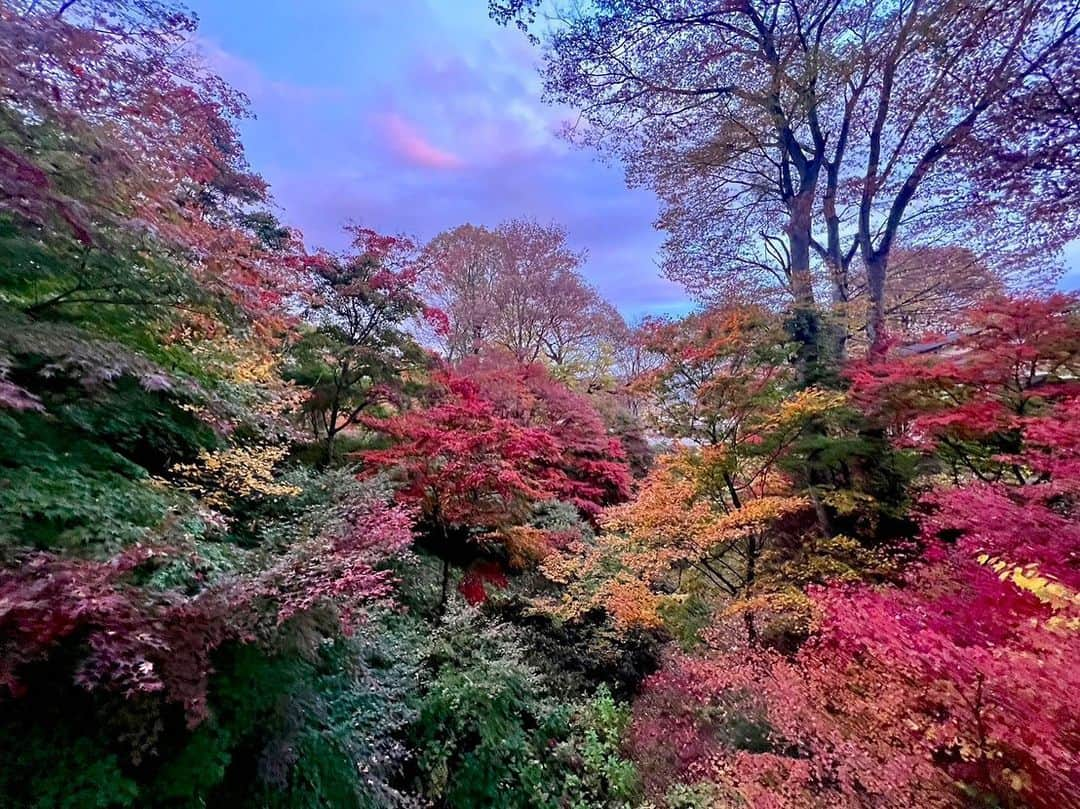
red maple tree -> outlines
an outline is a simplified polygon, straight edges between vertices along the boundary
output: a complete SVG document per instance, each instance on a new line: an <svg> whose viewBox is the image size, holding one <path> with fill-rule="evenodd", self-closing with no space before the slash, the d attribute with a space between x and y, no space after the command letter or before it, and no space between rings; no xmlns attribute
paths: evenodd
<svg viewBox="0 0 1080 809"><path fill-rule="evenodd" d="M601 420L586 399L552 379L542 365L520 365L507 357L494 356L476 359L435 375L436 401L388 419L367 418L364 424L392 441L388 448L364 452L361 456L369 473L390 468L401 481L398 500L416 506L444 546L454 531L485 535L523 522L536 502L555 500L569 502L591 517L606 505L627 497L631 477L618 439L607 435ZM448 560L444 560L444 598L449 576Z"/></svg>

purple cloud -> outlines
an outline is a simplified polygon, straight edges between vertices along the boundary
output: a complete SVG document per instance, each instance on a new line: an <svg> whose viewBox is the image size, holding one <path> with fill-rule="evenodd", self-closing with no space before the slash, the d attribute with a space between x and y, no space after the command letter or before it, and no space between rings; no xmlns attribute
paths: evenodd
<svg viewBox="0 0 1080 809"><path fill-rule="evenodd" d="M436 146L414 125L397 113L384 113L376 116L377 124L389 149L409 165L416 167L441 170L449 170L461 168L465 165L463 160L457 155Z"/></svg>

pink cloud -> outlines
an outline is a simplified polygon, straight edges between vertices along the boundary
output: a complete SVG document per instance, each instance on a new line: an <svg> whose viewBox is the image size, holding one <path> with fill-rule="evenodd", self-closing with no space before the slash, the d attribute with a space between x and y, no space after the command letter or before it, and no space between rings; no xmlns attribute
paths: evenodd
<svg viewBox="0 0 1080 809"><path fill-rule="evenodd" d="M445 170L461 168L465 162L457 155L439 148L433 144L411 123L396 113L388 113L380 117L380 125L387 144L397 155L413 165L426 168Z"/></svg>

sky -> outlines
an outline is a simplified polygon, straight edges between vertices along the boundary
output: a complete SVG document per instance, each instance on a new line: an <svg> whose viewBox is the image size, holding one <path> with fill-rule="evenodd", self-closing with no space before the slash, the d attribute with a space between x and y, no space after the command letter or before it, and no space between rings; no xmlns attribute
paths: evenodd
<svg viewBox="0 0 1080 809"><path fill-rule="evenodd" d="M595 153L569 145L557 133L573 111L543 103L537 69L539 54L518 30L501 28L487 18L485 0L188 0L201 21L199 46L209 66L249 96L256 119L243 122L241 128L250 163L270 184L281 218L302 231L309 246L344 247L343 225L351 221L389 233L404 233L424 240L464 222L492 226L520 216L564 225L572 248L588 251L583 274L631 320L650 313L677 313L690 308L682 288L660 277L657 261L662 236L651 227L659 209L651 192L626 189L621 166L604 164Z"/></svg>
<svg viewBox="0 0 1080 809"><path fill-rule="evenodd" d="M680 313L690 308L682 288L660 277L657 262L662 236L652 228L658 204L649 191L626 189L621 166L606 164L593 152L569 145L557 133L574 112L542 102L537 51L517 29L503 29L488 19L485 0L187 0L201 21L198 44L208 65L249 97L255 118L240 125L250 163L269 182L282 220L302 230L309 246L345 247L344 225L352 222L388 233L403 233L424 240L464 222L492 226L515 216L563 224L573 248L588 251L583 274L632 321L646 314ZM1064 288L1080 289L1080 242L1067 249Z"/></svg>

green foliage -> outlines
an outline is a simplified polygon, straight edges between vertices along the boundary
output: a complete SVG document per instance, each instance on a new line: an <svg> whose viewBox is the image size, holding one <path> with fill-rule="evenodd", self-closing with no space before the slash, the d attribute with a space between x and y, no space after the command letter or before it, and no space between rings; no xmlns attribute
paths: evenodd
<svg viewBox="0 0 1080 809"><path fill-rule="evenodd" d="M582 519L580 511L572 504L560 501L546 501L535 505L529 524L533 527L543 530L557 532L573 530L581 532L582 536L587 539L591 537L593 532L589 523Z"/></svg>
<svg viewBox="0 0 1080 809"><path fill-rule="evenodd" d="M422 793L451 807L625 807L635 792L636 777L633 765L619 754L619 740L627 721L627 713L604 691L579 711L552 693L541 674L528 663L520 632L505 624L486 620L473 610L452 611L424 651L417 719L409 735L415 747L418 785Z"/></svg>
<svg viewBox="0 0 1080 809"><path fill-rule="evenodd" d="M0 797L6 806L34 809L111 809L138 805L139 788L134 780L124 772L116 755L101 748L105 740L86 737L66 738L41 725L31 728L23 728L17 738L9 734L0 744L0 753L5 763L0 769Z"/></svg>
<svg viewBox="0 0 1080 809"><path fill-rule="evenodd" d="M0 546L30 545L36 547L75 547L106 553L137 542L162 519L177 497L152 484L144 470L103 444L73 430L66 429L41 414L25 412L14 416L0 414Z"/></svg>
<svg viewBox="0 0 1080 809"><path fill-rule="evenodd" d="M380 809L405 801L393 784L406 754L397 737L412 716L406 694L415 681L416 628L384 614L349 639L337 636L333 620L294 622L278 635L278 650L235 644L219 654L210 692L211 717L187 733L178 717L166 712L158 717L160 736L153 749L137 752L116 743L128 719L117 715L98 717L86 696L54 689L51 708L28 703L15 712L0 713L4 731L0 736L0 805L76 809L134 806L186 807L213 806L303 809L328 806ZM136 735L146 731L137 724L129 729ZM147 718L138 712L130 718L142 723Z"/></svg>
<svg viewBox="0 0 1080 809"><path fill-rule="evenodd" d="M402 798L392 784L405 753L394 736L411 716L404 696L414 677L415 644L412 630L386 615L352 638L323 638L311 652L298 647L269 655L247 646L236 649L222 664L222 673L216 681L215 720L200 729L177 761L186 761L186 766L171 768L168 781L156 785L163 794L183 794L189 782L202 785L213 804L258 807L352 807L373 809L394 805ZM314 627L292 627L301 637ZM205 776L216 769L220 774L216 782Z"/></svg>
<svg viewBox="0 0 1080 809"><path fill-rule="evenodd" d="M714 785L708 782L701 782L694 784L677 784L672 787L665 796L665 804L668 809L713 809L720 804L720 790Z"/></svg>
<svg viewBox="0 0 1080 809"><path fill-rule="evenodd" d="M563 803L577 809L587 809L598 806L630 807L638 794L638 777L636 767L621 751L621 743L630 721L629 706L615 702L607 685L601 685L593 698L585 703L573 718L569 739L561 744L566 759L576 764L566 775L567 796ZM597 802L601 796L603 803Z"/></svg>
<svg viewBox="0 0 1080 809"><path fill-rule="evenodd" d="M682 649L689 652L700 643L700 632L711 624L716 608L716 597L710 584L692 571L687 571L680 586L680 598L665 599L661 602L658 609L665 626Z"/></svg>

